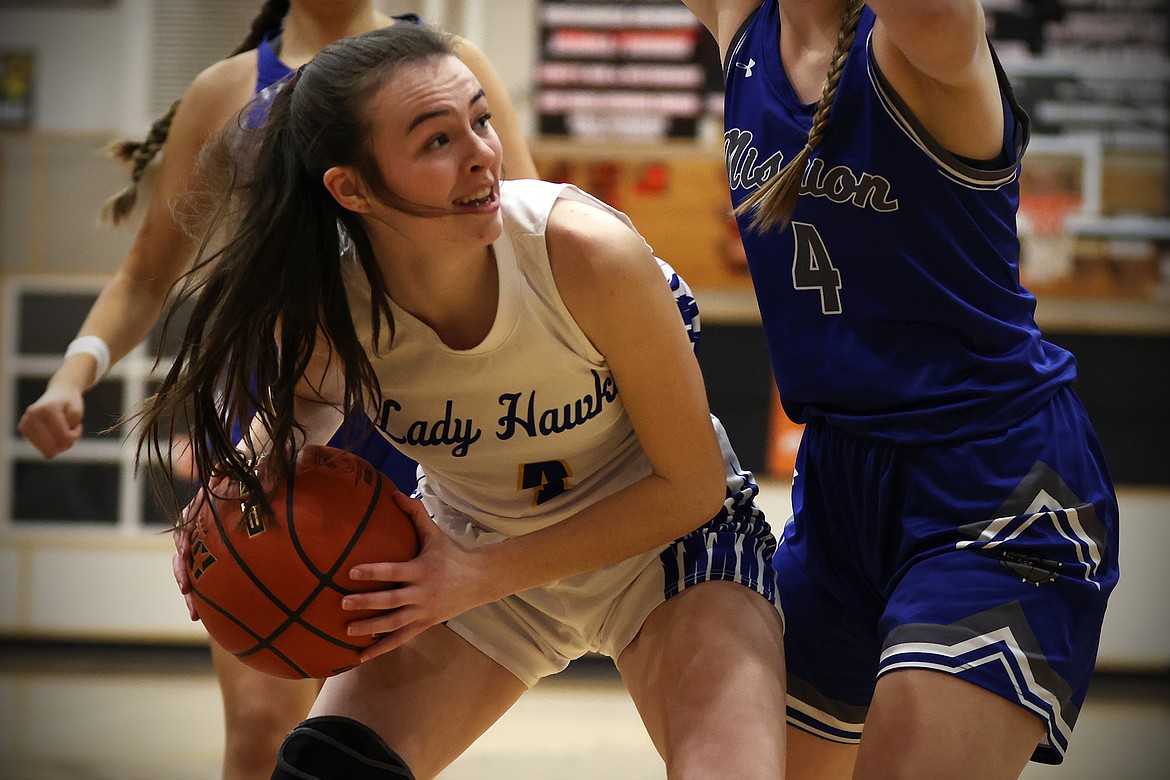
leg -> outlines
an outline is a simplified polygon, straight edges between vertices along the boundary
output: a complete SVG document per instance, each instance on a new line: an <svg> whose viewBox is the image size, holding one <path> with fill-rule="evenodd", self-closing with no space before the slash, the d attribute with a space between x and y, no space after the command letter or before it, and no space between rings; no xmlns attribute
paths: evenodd
<svg viewBox="0 0 1170 780"><path fill-rule="evenodd" d="M290 680L274 677L252 669L212 640L210 646L223 700L225 724L224 780L256 780L269 777L279 747L286 734L300 722L310 710L321 683L316 680Z"/></svg>
<svg viewBox="0 0 1170 780"><path fill-rule="evenodd" d="M312 709L311 716L337 715L354 719L374 730L409 767L417 779L434 777L512 706L526 688L519 679L446 627L440 625L428 630L407 645L328 680Z"/></svg>
<svg viewBox="0 0 1170 780"><path fill-rule="evenodd" d="M789 725L787 729L787 752L786 775L799 780L847 780L852 777L858 750L858 746L854 744L843 744L818 737Z"/></svg>
<svg viewBox="0 0 1170 780"><path fill-rule="evenodd" d="M784 731L783 627L778 612L764 597L739 584L716 581L694 585L657 607L649 616L636 637L617 659L618 667L652 739L666 763L669 778L733 777L744 780L784 777Z"/></svg>
<svg viewBox="0 0 1170 780"><path fill-rule="evenodd" d="M924 670L904 670L884 674L878 681L858 754L855 777L871 780L882 778L928 778L932 780L1005 780L1019 777L1045 731L1042 718L995 694L947 674Z"/></svg>

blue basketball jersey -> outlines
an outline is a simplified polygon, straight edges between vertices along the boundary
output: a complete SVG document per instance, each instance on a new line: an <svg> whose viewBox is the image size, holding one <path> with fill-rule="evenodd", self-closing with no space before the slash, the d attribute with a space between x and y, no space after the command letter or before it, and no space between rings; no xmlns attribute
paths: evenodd
<svg viewBox="0 0 1170 780"><path fill-rule="evenodd" d="M292 71L279 57L273 44L278 41L281 32L280 28L267 33L256 48L257 54L257 79L254 92L258 93L289 75ZM405 22L415 24L422 24L421 18L417 14L409 13L391 17L397 22Z"/></svg>
<svg viewBox="0 0 1170 780"><path fill-rule="evenodd" d="M1020 285L1015 215L1018 204L1018 164L1028 139L1027 117L1016 104L998 63L1005 114L1004 167L990 171L948 153L928 134L886 82L873 57L869 39L876 17L866 6L845 65L825 138L809 162L791 225L781 231L753 232L746 217L739 220L781 398L789 416L800 423L817 416L850 432L905 442L941 441L1003 430L1038 409L1059 387L1075 379L1075 361L1068 352L1042 340L1034 318L1035 298ZM766 0L740 28L726 54L725 148L732 200L737 205L805 146L815 106L801 103L784 72L779 51L779 12L776 0Z"/></svg>
<svg viewBox="0 0 1170 780"><path fill-rule="evenodd" d="M257 78L254 92L258 93L289 75L292 71L279 57L273 46L274 41L278 41L281 32L279 29L268 32L256 48L257 56Z"/></svg>

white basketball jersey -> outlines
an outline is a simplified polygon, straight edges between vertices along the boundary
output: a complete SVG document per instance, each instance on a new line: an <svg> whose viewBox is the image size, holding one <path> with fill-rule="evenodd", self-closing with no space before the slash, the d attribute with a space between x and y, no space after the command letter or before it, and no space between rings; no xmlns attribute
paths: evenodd
<svg viewBox="0 0 1170 780"><path fill-rule="evenodd" d="M356 263L347 270L347 288L355 325L381 383L384 403L370 414L382 433L420 466L423 497L433 515L452 507L486 529L516 536L556 522L648 475L652 470L635 434L604 356L593 347L562 302L550 268L545 238L548 217L557 198L569 198L613 213L633 228L626 216L570 185L524 180L501 183L503 232L494 244L500 294L494 324L480 345L464 350L448 348L430 327L391 302L394 324L392 347L373 350L370 317L370 289Z"/></svg>

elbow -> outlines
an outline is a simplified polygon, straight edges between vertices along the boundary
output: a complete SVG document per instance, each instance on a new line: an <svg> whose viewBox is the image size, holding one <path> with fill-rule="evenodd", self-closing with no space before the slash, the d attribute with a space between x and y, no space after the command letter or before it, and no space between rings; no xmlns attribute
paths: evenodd
<svg viewBox="0 0 1170 780"><path fill-rule="evenodd" d="M718 490L706 493L706 500L696 503L697 510L694 521L680 536L690 532L707 523L718 516L723 512L727 499L727 485L725 480L720 480L717 486Z"/></svg>
<svg viewBox="0 0 1170 780"><path fill-rule="evenodd" d="M676 539L694 530L718 514L722 509L727 497L727 481L721 458L702 458L706 466L691 473L678 488L678 501L676 505L678 511L679 527Z"/></svg>

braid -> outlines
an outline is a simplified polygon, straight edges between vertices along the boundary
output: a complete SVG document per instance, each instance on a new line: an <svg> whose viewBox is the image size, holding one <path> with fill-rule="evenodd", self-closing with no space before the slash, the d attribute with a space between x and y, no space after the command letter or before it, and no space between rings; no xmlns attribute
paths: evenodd
<svg viewBox="0 0 1170 780"><path fill-rule="evenodd" d="M122 222L133 209L137 201L140 183L147 169L166 143L180 99L175 101L166 113L152 124L147 136L142 141L118 140L109 145L103 152L109 156L130 164L130 183L104 203L101 212L101 219L115 225ZM289 0L266 0L252 22L249 33L242 42L229 56L234 56L256 48L270 30L278 27L289 9Z"/></svg>
<svg viewBox="0 0 1170 780"><path fill-rule="evenodd" d="M288 13L290 4L288 0L265 0L259 12L253 20L248 34L237 48L232 52L232 56L257 48L267 33L279 27L283 19Z"/></svg>
<svg viewBox="0 0 1170 780"><path fill-rule="evenodd" d="M145 139L139 142L126 140L117 141L106 148L105 153L114 158L130 163L130 183L118 193L107 200L102 208L102 219L116 225L126 218L137 202L139 185L149 165L164 145L169 134L171 124L180 101L176 100L165 114L153 123Z"/></svg>
<svg viewBox="0 0 1170 780"><path fill-rule="evenodd" d="M824 82L806 143L797 155L787 163L781 171L762 185L735 209L736 216L751 213L751 230L760 231L786 227L793 213L806 167L813 152L821 143L827 131L829 117L846 60L855 37L863 4L863 0L849 0L844 13L829 71Z"/></svg>

